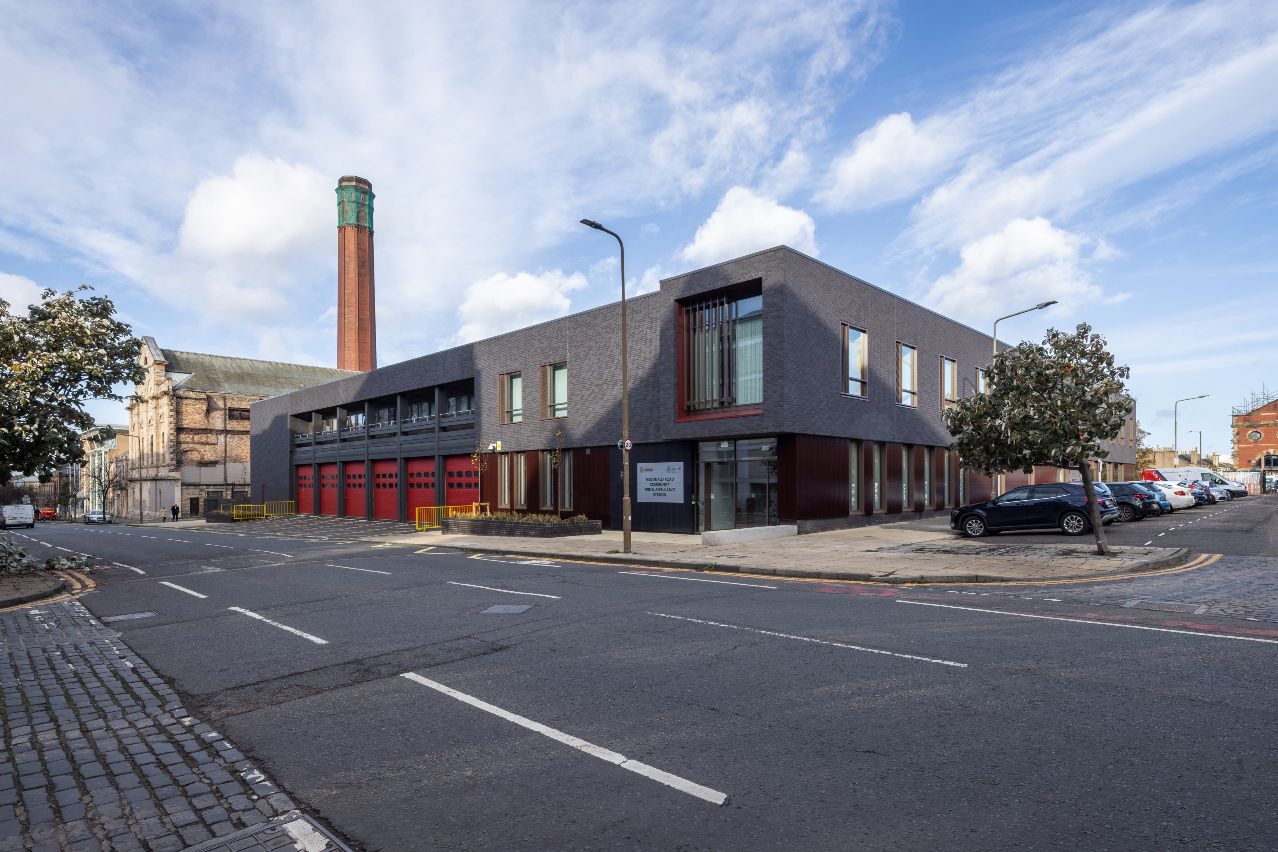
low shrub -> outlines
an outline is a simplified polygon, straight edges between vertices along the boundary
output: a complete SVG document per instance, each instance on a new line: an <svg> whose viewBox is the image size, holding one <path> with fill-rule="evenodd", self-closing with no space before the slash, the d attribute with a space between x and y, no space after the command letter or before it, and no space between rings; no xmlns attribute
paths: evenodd
<svg viewBox="0 0 1278 852"><path fill-rule="evenodd" d="M83 557L71 557L53 558L41 561L29 556L25 550L16 544L11 536L0 537L0 574L6 575L23 574L47 570L85 570L89 568L89 561Z"/></svg>
<svg viewBox="0 0 1278 852"><path fill-rule="evenodd" d="M557 515L541 513L511 512L502 511L483 515L459 515L454 517L461 519L540 523L549 524L570 523L589 520L583 513L566 518L562 518Z"/></svg>

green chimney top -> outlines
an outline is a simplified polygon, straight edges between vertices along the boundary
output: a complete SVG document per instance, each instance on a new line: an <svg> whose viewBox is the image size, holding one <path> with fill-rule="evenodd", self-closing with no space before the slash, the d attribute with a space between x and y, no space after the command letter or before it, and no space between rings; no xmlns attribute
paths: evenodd
<svg viewBox="0 0 1278 852"><path fill-rule="evenodd" d="M373 231L373 202L375 197L370 182L358 176L342 176L336 189L338 205L338 227L350 226L363 227Z"/></svg>

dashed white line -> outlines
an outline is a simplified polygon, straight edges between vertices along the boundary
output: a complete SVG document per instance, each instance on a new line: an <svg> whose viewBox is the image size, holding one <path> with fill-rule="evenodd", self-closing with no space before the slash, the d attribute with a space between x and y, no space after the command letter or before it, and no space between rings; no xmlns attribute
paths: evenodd
<svg viewBox="0 0 1278 852"><path fill-rule="evenodd" d="M969 665L964 663L850 644L756 628L657 612L648 612L649 615L699 624L745 631L773 637L790 639L828 646L912 660L939 664L954 667L965 668Z"/></svg>
<svg viewBox="0 0 1278 852"><path fill-rule="evenodd" d="M445 581L449 584L510 594L556 599L561 599L561 597L547 594L536 593L517 591L479 585L452 581Z"/></svg>
<svg viewBox="0 0 1278 852"><path fill-rule="evenodd" d="M121 563L116 562L112 563L118 567L127 569L135 572L141 575L145 575L146 573L144 570L128 565Z"/></svg>
<svg viewBox="0 0 1278 852"><path fill-rule="evenodd" d="M166 581L158 581L160 585L163 585L200 599L205 599L209 596L194 591L188 588Z"/></svg>
<svg viewBox="0 0 1278 852"><path fill-rule="evenodd" d="M205 546L220 548L230 549L234 549L234 546L225 545L210 543L205 543Z"/></svg>
<svg viewBox="0 0 1278 852"><path fill-rule="evenodd" d="M1152 540L1151 540L1144 543L1144 546L1148 546L1152 544Z"/></svg>
<svg viewBox="0 0 1278 852"><path fill-rule="evenodd" d="M56 549L66 552L70 553L74 553L76 552L68 548L60 546L56 546Z"/></svg>
<svg viewBox="0 0 1278 852"><path fill-rule="evenodd" d="M535 732L589 755L715 805L723 805L729 800L726 794L629 758L623 755L511 712L412 672L406 672L402 677L481 710Z"/></svg>
<svg viewBox="0 0 1278 852"><path fill-rule="evenodd" d="M238 607L228 607L228 610L240 613L249 617L278 628L319 645L328 645L328 641L284 624L275 621L252 611Z"/></svg>
<svg viewBox="0 0 1278 852"><path fill-rule="evenodd" d="M260 549L248 548L244 548L255 552L266 553L270 554L284 557L293 558L292 554L278 552Z"/></svg>
<svg viewBox="0 0 1278 852"><path fill-rule="evenodd" d="M1278 640L1168 628L1164 628L1093 620L1013 612L1004 610L988 609L917 601L897 600L896 603L962 610L976 612L1045 620L1158 632L1178 634L1204 638L1223 639L1254 642L1269 644L1278 644Z"/></svg>
<svg viewBox="0 0 1278 852"><path fill-rule="evenodd" d="M760 584L717 580L702 578L688 577L645 572L629 571L619 571L618 574L651 577L666 579L690 581L730 585L772 590L776 590L778 587Z"/></svg>
<svg viewBox="0 0 1278 852"><path fill-rule="evenodd" d="M386 575L390 576L393 573L385 571L347 566L332 564L326 564L326 567L343 568L341 569Z"/></svg>

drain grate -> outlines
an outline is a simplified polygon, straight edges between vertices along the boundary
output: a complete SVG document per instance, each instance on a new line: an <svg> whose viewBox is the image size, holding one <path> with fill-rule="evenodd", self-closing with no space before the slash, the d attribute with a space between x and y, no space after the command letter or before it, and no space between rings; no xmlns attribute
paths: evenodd
<svg viewBox="0 0 1278 852"><path fill-rule="evenodd" d="M103 617L100 620L104 623L110 623L142 619L153 617L158 614L153 611L143 611Z"/></svg>
<svg viewBox="0 0 1278 852"><path fill-rule="evenodd" d="M494 605L482 611L482 614L516 614L525 612L533 607L530 605L514 605L501 604Z"/></svg>

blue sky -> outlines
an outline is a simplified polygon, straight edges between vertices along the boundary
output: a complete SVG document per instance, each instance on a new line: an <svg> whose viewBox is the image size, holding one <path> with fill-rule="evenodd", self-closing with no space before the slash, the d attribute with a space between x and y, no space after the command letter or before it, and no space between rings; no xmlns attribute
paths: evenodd
<svg viewBox="0 0 1278 852"><path fill-rule="evenodd" d="M0 297L25 305L40 287L89 283L113 297L135 329L169 348L333 364L336 242L333 186L343 173L370 178L377 194L379 361L390 362L616 299L613 243L576 222L596 217L626 235L631 287L650 290L660 278L782 242L984 330L995 316L1053 297L1061 305L1001 325L1004 338L1038 338L1046 326L1091 322L1132 369L1130 386L1155 443L1171 443L1171 400L1210 392L1210 399L1181 405L1181 445L1229 452L1229 409L1265 383L1277 387L1278 335L1270 302L1278 272L1278 5L1252 2L1059 4L828 2L377 4L372 5L19 3L0 0L0 117L6 177L0 213ZM121 420L120 406L97 404L99 418Z"/></svg>

